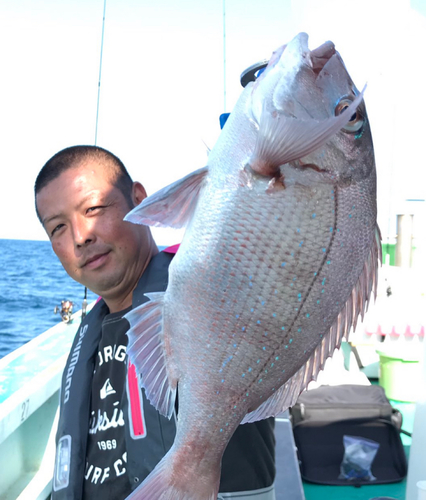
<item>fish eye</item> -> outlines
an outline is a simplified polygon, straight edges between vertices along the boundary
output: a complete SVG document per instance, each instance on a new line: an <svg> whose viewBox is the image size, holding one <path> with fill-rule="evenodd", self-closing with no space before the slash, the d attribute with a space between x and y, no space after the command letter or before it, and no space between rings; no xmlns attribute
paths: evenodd
<svg viewBox="0 0 426 500"><path fill-rule="evenodd" d="M355 133L360 131L364 124L364 117L358 109L353 113L353 114L347 124L342 129L350 133ZM344 98L340 100L335 109L335 115L337 116L344 112L348 108L352 102L349 98Z"/></svg>

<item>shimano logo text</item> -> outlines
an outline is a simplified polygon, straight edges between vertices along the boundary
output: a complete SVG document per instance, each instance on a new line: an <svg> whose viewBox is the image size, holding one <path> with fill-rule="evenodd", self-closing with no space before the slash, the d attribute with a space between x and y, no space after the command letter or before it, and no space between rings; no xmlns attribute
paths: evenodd
<svg viewBox="0 0 426 500"><path fill-rule="evenodd" d="M78 341L72 352L70 357L70 361L67 369L63 403L65 404L69 400L71 384L72 384L72 378L74 370L79 358L82 341L88 328L88 325L85 325L80 331Z"/></svg>

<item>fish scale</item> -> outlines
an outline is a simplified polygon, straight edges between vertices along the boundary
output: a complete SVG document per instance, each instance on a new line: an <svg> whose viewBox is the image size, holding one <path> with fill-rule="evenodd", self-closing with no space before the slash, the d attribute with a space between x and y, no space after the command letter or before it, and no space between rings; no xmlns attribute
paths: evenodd
<svg viewBox="0 0 426 500"><path fill-rule="evenodd" d="M150 301L126 315L130 323L128 355L140 373L147 396L163 415L172 416L177 388L179 392L179 410L175 443L157 467L129 499L214 500L218 492L221 456L237 425L273 416L294 403L300 393L317 374L364 309L376 284L380 242L376 222L376 188L374 156L365 106L331 41L312 52L303 33L275 53L263 75L245 88L208 159L208 165L151 196L125 218L129 221L156 226L188 226L180 248L170 266L167 292L148 295ZM341 113L337 105L342 102L346 110Z"/></svg>
<svg viewBox="0 0 426 500"><path fill-rule="evenodd" d="M293 208L294 216L302 223L291 226L273 241L261 262L256 258L253 269L253 252L249 248L256 245L255 240L238 254L243 263L245 272L230 281L227 269L220 266L223 254L211 253L189 238L187 243L194 253L194 258L189 254L186 260L190 264L187 278L177 257L174 265L180 268L181 286L185 288L186 280L201 276L199 284L193 287L195 294L205 297L201 306L194 296L184 297L189 304L197 304L198 311L189 311L189 316L202 316L207 324L215 323L218 332L238 332L237 337L230 337L227 351L223 351L223 336L215 340L227 357L233 355L232 360L216 379L219 388L230 372L233 377L235 363L239 362L238 347L243 344L246 365L253 366L253 370L246 375L251 384L264 383L263 374L266 366L281 355L270 370L279 371L286 366L290 376L296 371L287 362L293 339L290 335L296 337L309 318L300 318L302 305L298 295L302 293L304 302L307 289L315 279L314 273L319 270L326 257L322 249L327 247L331 239L329 231L319 231L323 238L321 242L310 236L312 226L322 226L329 228L334 222L331 210L323 210L326 221L322 222L321 214L312 219L312 214L321 198L330 198L330 186L325 186L323 190L317 189L314 197L307 202L307 195L303 196L300 205L294 205L294 196L291 191L285 194L293 201L289 205ZM229 296L239 298L232 312L220 324L221 311L212 311L212 305L216 302L212 292L211 283L201 277L209 271L204 268L207 254L209 266L217 269L215 275L216 287L222 291L224 300ZM236 210L230 210L233 217L227 220L226 231L221 233L222 249L230 241L230 255L234 255L233 247L242 249L240 242L235 240L236 229L246 235L239 216L235 218ZM265 198L265 206L260 208L262 212L275 213L283 204L282 199ZM285 253L295 250L295 260L303 261L303 269L284 260L278 252ZM269 225L263 226L259 218L252 238L262 239L262 233L271 234ZM179 353L179 346L186 346L185 337L175 337L175 351L179 364L186 351ZM252 394L253 388L245 382L241 384L239 404L248 390ZM256 339L252 344L254 348L253 352L247 351L245 339L247 335ZM247 287L246 275L253 276L253 282L260 281L260 287ZM184 332L196 346L196 332L190 329ZM264 397L264 390L258 390L255 384L253 398L257 402L260 396ZM180 286L171 282L171 286L178 297L182 293ZM240 198L234 200L235 206L239 206L248 193L241 193ZM265 329L272 332L281 331L281 335L264 336ZM244 414L254 402L246 397ZM198 258L199 268L194 268L195 254L203 255L202 259ZM179 317L179 311L173 310L171 315L175 322ZM207 208L213 204L206 194L204 203ZM200 221L204 220L203 205L198 211ZM197 220L193 220L193 234L196 239ZM239 366L237 370L241 375L249 370ZM217 246L211 237L207 237L214 250ZM202 338L200 348L195 347L196 352L204 348L205 342ZM208 379L214 379L214 374L206 370ZM282 324L288 324L287 333L281 330ZM275 294L277 283L281 285L279 292ZM243 331L241 325L252 325ZM284 250L281 240L287 241ZM300 282L306 289L298 288ZM255 304L255 314L250 312ZM310 276L310 281L305 279L305 275ZM329 325L324 325L322 333ZM228 290L229 282L233 288ZM334 207L331 199L328 203ZM309 224L302 224L307 219ZM270 272L271 265L275 272ZM175 301L171 294L170 301Z"/></svg>

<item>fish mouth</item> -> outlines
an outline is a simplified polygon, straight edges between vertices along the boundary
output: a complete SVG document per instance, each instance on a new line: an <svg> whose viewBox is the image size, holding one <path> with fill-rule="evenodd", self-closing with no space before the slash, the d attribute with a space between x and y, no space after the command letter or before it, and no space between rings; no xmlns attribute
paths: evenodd
<svg viewBox="0 0 426 500"><path fill-rule="evenodd" d="M325 42L317 48L310 51L308 47L308 36L302 32L295 39L300 45L300 52L310 59L311 65L313 70L316 75L319 75L329 61L337 52L334 43L330 41ZM249 82L255 82L264 73L273 67L280 61L281 57L289 44L285 44L274 51L270 59L265 59L256 63L244 70L240 77L240 82L243 87L246 87Z"/></svg>
<svg viewBox="0 0 426 500"><path fill-rule="evenodd" d="M330 59L336 54L335 46L332 41L327 41L320 46L310 52L310 56L312 65L313 72L318 75L324 68Z"/></svg>
<svg viewBox="0 0 426 500"><path fill-rule="evenodd" d="M297 53L299 53L300 57L307 62L309 61L313 71L317 75L319 75L329 61L337 52L334 43L330 41L325 42L317 48L310 50L308 44L309 36L305 33L302 32L297 35L285 48L289 47Z"/></svg>
<svg viewBox="0 0 426 500"><path fill-rule="evenodd" d="M274 66L283 58L283 54L288 50L294 51L301 59L306 61L311 67L315 74L319 75L329 61L337 52L334 43L330 41L326 41L318 47L310 51L308 43L309 37L306 33L301 32L289 43L281 47L274 52L269 62L269 65Z"/></svg>

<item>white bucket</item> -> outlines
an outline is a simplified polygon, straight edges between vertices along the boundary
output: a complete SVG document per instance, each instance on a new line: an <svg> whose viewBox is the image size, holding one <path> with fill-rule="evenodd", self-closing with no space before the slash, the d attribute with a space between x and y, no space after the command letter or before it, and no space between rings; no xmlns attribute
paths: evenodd
<svg viewBox="0 0 426 500"><path fill-rule="evenodd" d="M424 481L418 481L416 484L418 493L417 500L426 500L426 480L422 480Z"/></svg>
<svg viewBox="0 0 426 500"><path fill-rule="evenodd" d="M426 428L424 424L426 420L426 342L423 342L423 347L424 353L421 372L421 378L416 383L419 393L415 413L409 459L407 480L406 497L407 500L426 500L425 456L426 444Z"/></svg>

